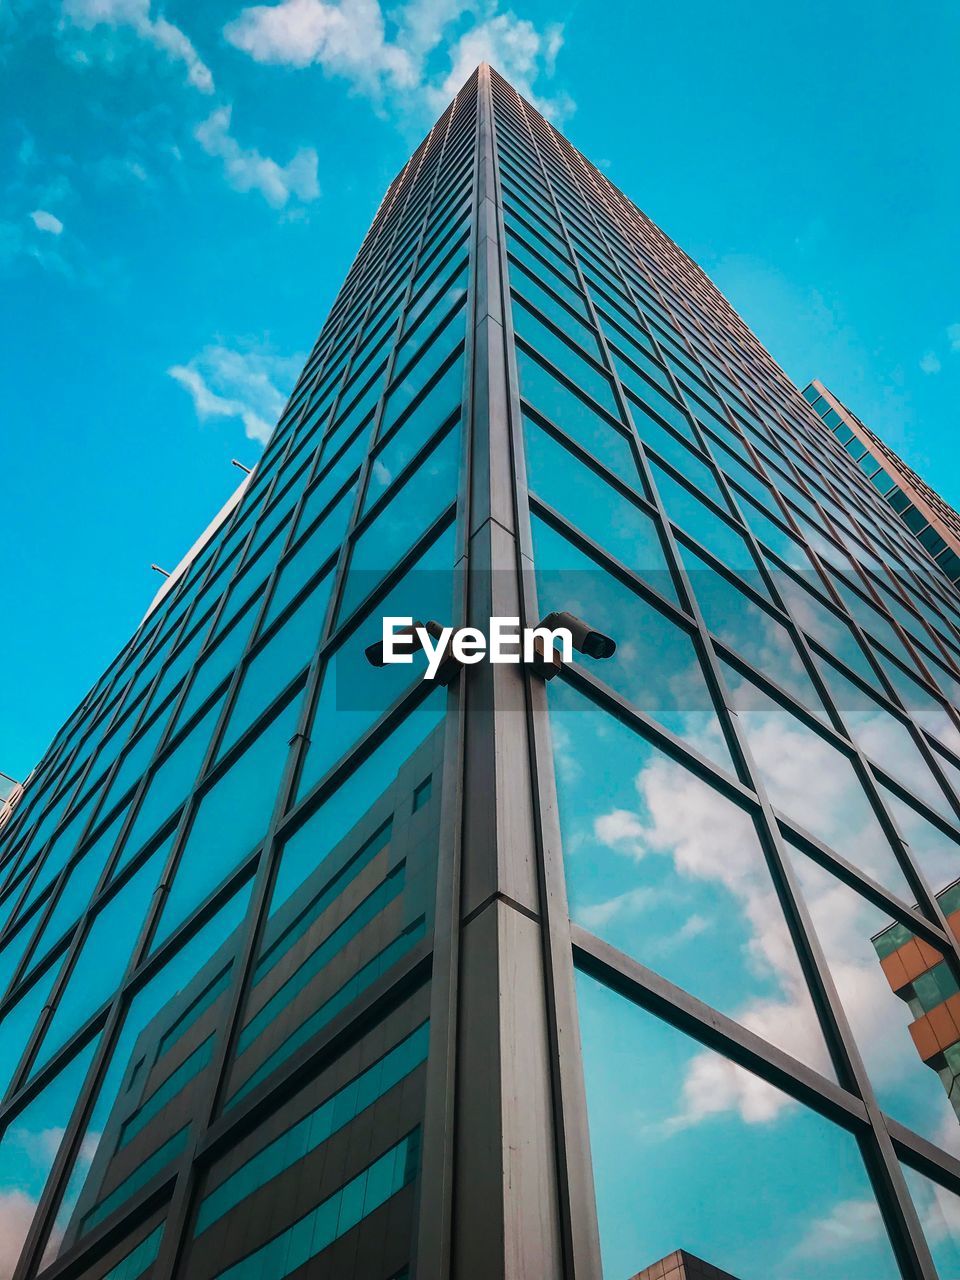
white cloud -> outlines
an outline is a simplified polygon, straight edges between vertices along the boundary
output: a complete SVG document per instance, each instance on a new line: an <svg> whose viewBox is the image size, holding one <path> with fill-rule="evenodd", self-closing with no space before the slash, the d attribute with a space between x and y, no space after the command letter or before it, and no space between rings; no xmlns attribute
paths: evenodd
<svg viewBox="0 0 960 1280"><path fill-rule="evenodd" d="M611 846L617 845L628 848L636 858L642 857L644 852L644 840L647 834L647 830L637 814L629 810L617 809L599 816L594 823L594 834L601 843Z"/></svg>
<svg viewBox="0 0 960 1280"><path fill-rule="evenodd" d="M36 1201L21 1191L12 1189L0 1191L0 1276L11 1276L15 1269L28 1231L36 1209Z"/></svg>
<svg viewBox="0 0 960 1280"><path fill-rule="evenodd" d="M398 24L399 32L397 40L414 58L421 59L443 41L447 27L457 22L466 14L475 14L481 0L409 0L406 4L392 11L390 15Z"/></svg>
<svg viewBox="0 0 960 1280"><path fill-rule="evenodd" d="M245 9L223 30L227 40L259 62L301 68L315 65L350 82L353 88L378 101L387 91L401 96L400 105L418 104L436 113L445 106L481 60L490 62L545 114L557 119L570 113L573 104L567 96L542 97L535 88L539 77L551 77L563 39L563 26L555 22L540 30L530 21L499 10L497 0L415 0L385 12L379 0L283 0L274 4L256 4ZM467 26L446 46L448 28Z"/></svg>
<svg viewBox="0 0 960 1280"><path fill-rule="evenodd" d="M343 0L339 3L327 3L323 0L283 0L277 5L254 5L244 10L224 31L227 40L259 62L299 67L317 64L329 73L343 76L367 92L377 93L386 82L399 90L412 88L418 79L411 53L386 40L384 15L377 0Z"/></svg>
<svg viewBox="0 0 960 1280"><path fill-rule="evenodd" d="M794 1257L811 1259L831 1257L839 1253L846 1253L872 1243L884 1236L884 1229L878 1206L872 1198L846 1200L838 1202L828 1214L811 1222L806 1234L792 1253Z"/></svg>
<svg viewBox="0 0 960 1280"><path fill-rule="evenodd" d="M693 913L683 924L673 937L677 942L685 942L698 937L711 927L711 921L698 913Z"/></svg>
<svg viewBox="0 0 960 1280"><path fill-rule="evenodd" d="M960 323L953 323L947 327L946 331L949 344L952 351L960 351Z"/></svg>
<svg viewBox="0 0 960 1280"><path fill-rule="evenodd" d="M658 895L654 889L641 887L623 893L606 901L579 907L576 913L577 921L593 931L600 930L613 919L622 917L633 918L640 915L654 904Z"/></svg>
<svg viewBox="0 0 960 1280"><path fill-rule="evenodd" d="M11 1138L31 1163L41 1168L49 1167L56 1156L63 1138L65 1130L61 1127L53 1127L36 1131L17 1127L11 1130Z"/></svg>
<svg viewBox="0 0 960 1280"><path fill-rule="evenodd" d="M621 854L635 859L668 856L679 880L694 879L721 885L736 902L737 933L745 962L771 993L748 998L729 1011L745 1028L830 1077L829 1059L783 917L747 815L661 756L637 773L638 810L615 810L594 822L594 834ZM797 854L794 859L803 891L838 994L883 1105L897 1115L905 1094L911 1098L915 1128L950 1151L960 1150L960 1130L937 1076L921 1067L908 1028L912 1015L908 1006L892 994L871 940L884 923L884 915L819 866ZM837 769L836 756L819 752L820 738L794 731L784 717L737 707L777 805L809 822L814 813L825 839L881 880L891 854L870 812L852 803L849 778ZM735 1111L745 1123L770 1123L791 1103L786 1096L712 1051L694 1051L685 1068L678 1113L660 1127L667 1133L703 1122L719 1113Z"/></svg>
<svg viewBox="0 0 960 1280"><path fill-rule="evenodd" d="M665 760L657 760L638 777L637 784L652 819L649 838L653 850L670 856L679 875L696 880L717 881L739 902L744 921L742 945L748 964L759 977L776 981L781 995L751 999L735 1015L744 1026L801 1060L828 1072L827 1057L786 924L768 876L753 826L746 814L707 788L691 786L686 773ZM744 1120L751 1122L772 1118L787 1102L785 1096L713 1054L696 1056L685 1093L689 1116L703 1115L718 1109L720 1099L738 1107ZM701 1086L704 1075L713 1081L708 1089Z"/></svg>
<svg viewBox="0 0 960 1280"><path fill-rule="evenodd" d="M168 370L169 375L190 393L197 416L202 422L212 418L237 418L242 421L246 437L265 444L286 401L286 391L278 388L277 381L285 388L290 387L303 363L303 356L280 357L255 351L240 352L216 345L206 348L185 365L176 365Z"/></svg>
<svg viewBox="0 0 960 1280"><path fill-rule="evenodd" d="M62 221L50 212L38 208L29 215L37 229L58 236L63 232L64 227Z"/></svg>
<svg viewBox="0 0 960 1280"><path fill-rule="evenodd" d="M739 927L744 962L764 986L774 986L773 994L749 998L731 1013L744 1026L772 1044L829 1075L829 1059L785 921L770 880L753 824L747 814L665 757L656 757L637 774L635 781L640 805L637 811L616 808L593 822L596 840L635 860L656 856L670 857L678 879L719 883L737 903L742 921ZM659 1127L665 1134L696 1125L717 1114L734 1110L746 1124L768 1123L792 1103L786 1095L713 1051L696 1051L687 1064L682 1085L680 1112ZM692 913L669 942L677 946L708 929L711 922L700 913Z"/></svg>
<svg viewBox="0 0 960 1280"><path fill-rule="evenodd" d="M19 1153L16 1165L18 1182L41 1187L61 1146L65 1131L63 1127L51 1127L34 1131L16 1123L7 1133L5 1141ZM36 1209L36 1200L20 1187L0 1187L0 1277L8 1277L13 1274ZM81 1145L78 1162L88 1165L92 1156L89 1135ZM92 1137L98 1140L100 1135L96 1134Z"/></svg>
<svg viewBox="0 0 960 1280"><path fill-rule="evenodd" d="M230 132L231 107L224 106L217 109L195 129L195 135L205 152L222 160L227 179L234 188L243 192L258 190L273 208L283 208L293 195L304 202L316 199L320 195L317 175L318 157L314 148L300 148L285 166L253 149L243 149Z"/></svg>
<svg viewBox="0 0 960 1280"><path fill-rule="evenodd" d="M960 1243L960 1198L937 1183L907 1169L906 1174L909 1187L920 1216L927 1240L933 1246L949 1241L956 1246ZM942 1140L939 1145L945 1145Z"/></svg>
<svg viewBox="0 0 960 1280"><path fill-rule="evenodd" d="M922 372L929 375L940 373L942 366L939 358L934 351L927 351L921 358L919 362L919 366Z"/></svg>
<svg viewBox="0 0 960 1280"><path fill-rule="evenodd" d="M141 39L153 45L172 61L181 63L186 70L188 82L202 93L212 93L214 88L212 73L200 58L193 44L182 30L161 16L155 18L151 16L151 0L63 0L62 12L64 20L86 30L102 25L129 28Z"/></svg>
<svg viewBox="0 0 960 1280"><path fill-rule="evenodd" d="M478 63L487 61L545 116L558 122L572 114L573 102L565 93L552 98L542 96L535 90L535 82L541 73L552 77L557 55L563 43L563 24L551 24L541 32L528 19L520 19L511 13L498 13L479 23L461 36L452 49L450 71L442 82L428 91L428 99L434 110L441 110L466 80Z"/></svg>
<svg viewBox="0 0 960 1280"><path fill-rule="evenodd" d="M681 1091L683 1104L679 1113L658 1126L659 1134L664 1137L695 1126L712 1116L735 1110L743 1122L749 1124L765 1124L777 1119L786 1106L791 1105L791 1100L771 1085L716 1053L706 1051L695 1054L687 1063Z"/></svg>

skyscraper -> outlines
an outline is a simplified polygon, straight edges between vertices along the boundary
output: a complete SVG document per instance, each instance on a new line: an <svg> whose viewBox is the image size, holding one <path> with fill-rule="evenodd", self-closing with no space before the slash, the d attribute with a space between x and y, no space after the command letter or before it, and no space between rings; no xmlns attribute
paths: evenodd
<svg viewBox="0 0 960 1280"><path fill-rule="evenodd" d="M814 380L804 390L804 396L834 433L871 481L954 583L960 580L960 515L882 440L854 414L820 380Z"/></svg>
<svg viewBox="0 0 960 1280"><path fill-rule="evenodd" d="M912 1009L888 980L876 943L892 927L957 978L960 948L944 912L960 867L960 602L951 583L697 266L501 79L485 65L470 79L390 187L260 463L239 497L172 576L140 628L53 740L0 839L0 1209L6 1266L19 1277L433 1280L511 1277L624 1280L679 1257L746 1280L872 1280L956 1277L960 1250L960 1121L911 1039ZM464 666L448 684L423 680L423 665L372 667L363 656L390 615L487 628L493 615L535 622L553 610L571 611L618 642L604 662L578 655L553 680L522 664Z"/></svg>

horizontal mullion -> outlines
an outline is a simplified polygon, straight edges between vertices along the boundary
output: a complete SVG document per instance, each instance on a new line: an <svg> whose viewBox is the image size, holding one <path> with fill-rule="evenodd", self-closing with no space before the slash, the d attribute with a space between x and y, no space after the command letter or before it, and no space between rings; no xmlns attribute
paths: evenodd
<svg viewBox="0 0 960 1280"><path fill-rule="evenodd" d="M625 697L576 664L567 664L562 668L561 677L569 684L673 759L723 795L748 808L754 816L760 812L759 798L750 788L695 749Z"/></svg>
<svg viewBox="0 0 960 1280"><path fill-rule="evenodd" d="M538 515L597 564L599 568L626 586L680 627L692 638L697 634L696 624L679 606L652 586L636 571L614 557L600 544L581 531L564 515L538 497L532 489L528 494L531 511ZM665 567L657 572L668 573L669 569Z"/></svg>
<svg viewBox="0 0 960 1280"><path fill-rule="evenodd" d="M811 833L793 819L774 807L773 813L784 835L814 861L881 910L893 916L925 941L939 950L953 948L953 942L914 905L905 902Z"/></svg>
<svg viewBox="0 0 960 1280"><path fill-rule="evenodd" d="M577 968L696 1040L832 1120L857 1133L867 1133L869 1126L868 1112L862 1101L828 1078L753 1033L739 1023L701 1001L571 921L570 934Z"/></svg>

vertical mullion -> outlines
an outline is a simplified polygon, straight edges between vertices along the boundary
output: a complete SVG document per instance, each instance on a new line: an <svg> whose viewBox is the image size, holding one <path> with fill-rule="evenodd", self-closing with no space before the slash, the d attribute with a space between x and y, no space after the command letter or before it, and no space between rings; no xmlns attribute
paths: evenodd
<svg viewBox="0 0 960 1280"><path fill-rule="evenodd" d="M533 782L536 848L541 909L541 930L547 997L553 1112L557 1153L558 1205L563 1248L562 1275L570 1280L598 1280L602 1273L599 1236L568 909L546 687L544 680L527 673L526 729ZM509 269L500 180L496 108L492 113L495 161L500 285L504 302L504 326L508 352L509 410L513 456L513 511L517 532L517 562L520 575L521 624L528 627L538 622L519 382L515 353Z"/></svg>
<svg viewBox="0 0 960 1280"><path fill-rule="evenodd" d="M458 1004L452 1264L449 1271L461 1280L489 1280L490 1276L566 1275L561 1220L548 1005L535 826L536 800L526 728L526 677L519 666L481 663L462 677L465 703L461 893L459 908ZM467 621L486 632L492 616L519 616L521 591L510 414L509 344L505 319L489 67L481 64L479 87L479 154L477 159L476 298L471 323L474 333Z"/></svg>

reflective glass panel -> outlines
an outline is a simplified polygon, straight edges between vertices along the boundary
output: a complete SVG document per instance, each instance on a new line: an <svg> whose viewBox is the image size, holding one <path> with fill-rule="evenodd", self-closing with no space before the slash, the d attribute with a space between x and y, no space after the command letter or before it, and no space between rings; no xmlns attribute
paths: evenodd
<svg viewBox="0 0 960 1280"><path fill-rule="evenodd" d="M642 738L571 691L551 686L550 708L570 912L574 921L824 1074L832 1075L829 1058L752 820L749 815ZM602 772L586 766L593 760L604 760Z"/></svg>
<svg viewBox="0 0 960 1280"><path fill-rule="evenodd" d="M898 1280L900 1276L856 1142L851 1135L711 1049L706 1048L587 977L578 978L578 991L590 1134L604 1273L609 1280L640 1274L680 1248L739 1280Z"/></svg>
<svg viewBox="0 0 960 1280"><path fill-rule="evenodd" d="M115 990L131 958L133 947L145 922L147 909L162 868L162 851L152 856L96 915L91 923L41 1045L35 1064L35 1069L47 1060Z"/></svg>
<svg viewBox="0 0 960 1280"><path fill-rule="evenodd" d="M760 775L774 806L867 874L874 877L907 902L912 902L911 892L849 757L724 663L724 672Z"/></svg>
<svg viewBox="0 0 960 1280"><path fill-rule="evenodd" d="M941 953L788 844L787 849L797 873L823 951L881 1107L895 1118L953 1154L960 1154L960 1121L955 1107L960 1093L952 1064L960 1050L960 987Z"/></svg>
<svg viewBox="0 0 960 1280"><path fill-rule="evenodd" d="M138 992L126 1013L56 1217L44 1261L49 1262L124 1205L183 1150L188 1122L193 1118L211 1056L213 1034L221 1024L225 1011L237 929L249 902L249 883L170 960L154 979Z"/></svg>
<svg viewBox="0 0 960 1280"><path fill-rule="evenodd" d="M413 797L426 778L440 772L444 724L424 725L429 711L410 716L342 785L285 844L231 1076L231 1105L253 1090L408 953L424 937L432 921L439 828L440 788L416 808Z"/></svg>
<svg viewBox="0 0 960 1280"><path fill-rule="evenodd" d="M200 800L170 888L154 944L158 945L229 874L263 837L276 802L281 777L288 758L290 741L296 727L300 700L295 696L260 733L223 775Z"/></svg>
<svg viewBox="0 0 960 1280"><path fill-rule="evenodd" d="M0 1265L5 1276L11 1276L26 1239L39 1200L52 1167L96 1047L94 1039L13 1120L0 1141L0 1220L3 1230L0 1239Z"/></svg>
<svg viewBox="0 0 960 1280"><path fill-rule="evenodd" d="M532 492L628 568L642 577L669 599L677 599L656 527L651 517L613 488L595 472L583 464L551 436L529 421L526 432L526 446L528 479Z"/></svg>
<svg viewBox="0 0 960 1280"><path fill-rule="evenodd" d="M903 1171L922 1225L925 1236L941 1279L960 1275L960 1196L912 1169L908 1166L903 1166Z"/></svg>
<svg viewBox="0 0 960 1280"><path fill-rule="evenodd" d="M533 528L539 611L542 617L553 611L568 611L615 639L618 648L612 658L599 663L578 654L576 661L655 719L725 767L734 771L691 636L539 519L534 519Z"/></svg>

